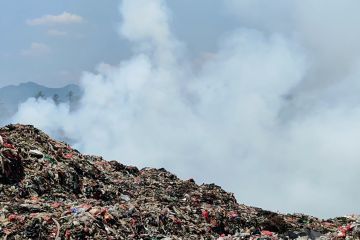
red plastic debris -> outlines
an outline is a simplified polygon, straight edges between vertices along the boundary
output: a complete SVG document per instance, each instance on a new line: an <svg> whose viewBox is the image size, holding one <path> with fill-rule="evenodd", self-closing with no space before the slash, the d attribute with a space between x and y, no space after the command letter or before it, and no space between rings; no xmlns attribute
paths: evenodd
<svg viewBox="0 0 360 240"><path fill-rule="evenodd" d="M8 220L11 222L14 222L18 220L18 216L16 214L12 214L8 216Z"/></svg>
<svg viewBox="0 0 360 240"><path fill-rule="evenodd" d="M112 215L107 212L105 212L104 215L104 220L107 222L109 222L113 220L114 219Z"/></svg>
<svg viewBox="0 0 360 240"><path fill-rule="evenodd" d="M4 143L3 146L7 148L14 149L16 148L11 144L7 143Z"/></svg>
<svg viewBox="0 0 360 240"><path fill-rule="evenodd" d="M264 230L260 232L262 233L260 234L267 236L271 236L269 237L273 236L273 232L265 230Z"/></svg>
<svg viewBox="0 0 360 240"><path fill-rule="evenodd" d="M65 232L65 237L66 239L70 239L71 235L71 233L69 229L68 228Z"/></svg>
<svg viewBox="0 0 360 240"><path fill-rule="evenodd" d="M65 154L64 157L66 159L70 159L74 156L73 155L72 153L67 153L69 154Z"/></svg>
<svg viewBox="0 0 360 240"><path fill-rule="evenodd" d="M343 227L345 226L341 226L337 229L339 230L338 237L346 237L347 233L348 232L354 227L351 225L346 225L348 226Z"/></svg>
<svg viewBox="0 0 360 240"><path fill-rule="evenodd" d="M50 205L54 208L59 208L62 204L58 202L55 202Z"/></svg>
<svg viewBox="0 0 360 240"><path fill-rule="evenodd" d="M87 211L92 208L92 205L88 204L83 204L79 206L84 209L86 211Z"/></svg>
<svg viewBox="0 0 360 240"><path fill-rule="evenodd" d="M181 220L175 217L174 216L173 221L174 223L178 225L181 225L182 221L181 223Z"/></svg>
<svg viewBox="0 0 360 240"><path fill-rule="evenodd" d="M228 213L228 217L232 219L233 218L237 218L238 216L238 214L234 211L232 211Z"/></svg>
<svg viewBox="0 0 360 240"><path fill-rule="evenodd" d="M41 217L44 218L42 219L46 222L50 222L52 218L50 216L46 215Z"/></svg>
<svg viewBox="0 0 360 240"><path fill-rule="evenodd" d="M40 199L36 196L32 196L31 199L33 202L38 202L39 200Z"/></svg>
<svg viewBox="0 0 360 240"><path fill-rule="evenodd" d="M205 221L209 221L209 212L207 210L203 210L202 212L202 216L207 220Z"/></svg>

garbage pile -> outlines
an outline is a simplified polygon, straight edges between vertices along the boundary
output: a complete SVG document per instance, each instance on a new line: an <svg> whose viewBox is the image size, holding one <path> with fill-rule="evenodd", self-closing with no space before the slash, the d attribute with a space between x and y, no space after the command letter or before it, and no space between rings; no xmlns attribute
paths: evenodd
<svg viewBox="0 0 360 240"><path fill-rule="evenodd" d="M0 129L0 239L67 239L136 239L161 240L182 239L197 240L206 239L225 240L248 239L360 239L360 219L357 215L325 220L300 214L280 214L239 204L231 193L226 192L214 184L197 185L192 179L182 180L164 169L145 168L140 170L136 167L126 166L116 161L106 161L99 157L82 154L65 143L56 141L41 131L29 125L9 125Z"/></svg>

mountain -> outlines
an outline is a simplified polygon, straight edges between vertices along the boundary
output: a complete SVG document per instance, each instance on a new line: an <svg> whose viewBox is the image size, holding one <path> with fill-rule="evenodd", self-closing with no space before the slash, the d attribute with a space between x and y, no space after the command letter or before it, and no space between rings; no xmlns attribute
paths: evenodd
<svg viewBox="0 0 360 240"><path fill-rule="evenodd" d="M25 83L22 83L18 85L11 85L0 88L0 119L12 116L18 109L18 105L24 102L28 99L37 96L40 92L44 98L52 98L56 93L59 102L65 102L69 101L69 92L72 92L72 97L74 100L78 99L81 95L81 91L78 85L72 84L59 88L51 88L43 86L33 82L29 82Z"/></svg>
<svg viewBox="0 0 360 240"><path fill-rule="evenodd" d="M197 185L193 179L182 180L164 169L139 168L124 165L117 161L105 161L101 157L84 155L64 142L55 141L38 129L28 125L9 125L0 129L0 239L140 239L187 240L214 239L223 240L258 239L360 239L360 219L357 215L324 220L301 214L281 214L239 204L232 193L228 193L214 184Z"/></svg>

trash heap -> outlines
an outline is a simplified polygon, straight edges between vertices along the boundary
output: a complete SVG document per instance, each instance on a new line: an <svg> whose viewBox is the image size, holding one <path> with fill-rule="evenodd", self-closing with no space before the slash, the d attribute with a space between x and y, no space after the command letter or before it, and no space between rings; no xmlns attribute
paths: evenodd
<svg viewBox="0 0 360 240"><path fill-rule="evenodd" d="M182 180L164 169L145 168L140 170L135 167L124 165L116 161L106 161L99 157L82 154L65 143L56 141L41 131L29 125L9 125L0 129L0 239L129 239L167 240L174 239L188 239L192 240L211 239L224 240L247 239L358 239L360 235L360 217L352 216L324 220L300 214L280 214L239 204L231 193L226 192L214 184L197 185L192 179Z"/></svg>

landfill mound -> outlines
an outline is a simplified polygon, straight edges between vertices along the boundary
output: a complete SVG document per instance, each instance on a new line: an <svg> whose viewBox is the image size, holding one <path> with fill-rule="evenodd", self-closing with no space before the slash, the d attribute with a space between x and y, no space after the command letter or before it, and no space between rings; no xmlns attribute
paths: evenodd
<svg viewBox="0 0 360 240"><path fill-rule="evenodd" d="M280 214L239 204L231 193L226 192L214 184L197 185L193 180L181 180L164 169L145 168L140 170L135 167L124 165L116 161L106 161L99 157L82 154L65 143L56 141L41 131L29 125L9 125L0 129L0 239L17 239L159 239L219 239L326 239L342 238L357 239L360 235L360 219L356 216L351 216L324 220L300 214Z"/></svg>

